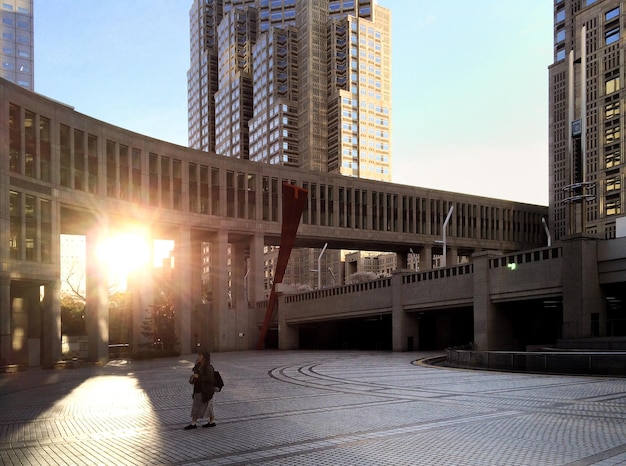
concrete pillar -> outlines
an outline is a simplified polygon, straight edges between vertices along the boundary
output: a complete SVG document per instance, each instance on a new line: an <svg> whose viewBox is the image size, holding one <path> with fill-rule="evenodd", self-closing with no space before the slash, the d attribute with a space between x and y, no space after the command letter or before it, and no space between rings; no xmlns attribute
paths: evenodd
<svg viewBox="0 0 626 466"><path fill-rule="evenodd" d="M405 323L404 300L404 289L402 281L403 274L399 271L393 271L391 281L392 287L391 291L392 297L392 351L397 352L406 351Z"/></svg>
<svg viewBox="0 0 626 466"><path fill-rule="evenodd" d="M210 251L210 285L212 300L212 315L209 320L210 330L210 340L209 342L211 351L224 351L229 348L228 344L227 335L230 312L229 306L228 259L228 233L220 229L216 234L211 242Z"/></svg>
<svg viewBox="0 0 626 466"><path fill-rule="evenodd" d="M248 279L248 263L246 255L246 250L248 246L248 241L233 243L231 247L231 287L233 306L231 313L234 320L234 324L229 330L229 335L232 340L231 345L234 345L234 349L239 350L248 349L249 345L247 343L249 337L248 333L249 321L248 305L247 286L246 282Z"/></svg>
<svg viewBox="0 0 626 466"><path fill-rule="evenodd" d="M242 242L231 243L231 278L232 308L237 309L243 304L246 299L245 281L247 268L245 253L245 251L247 244Z"/></svg>
<svg viewBox="0 0 626 466"><path fill-rule="evenodd" d="M255 234L250 241L250 258L247 281L248 302L249 301L253 303L265 300L264 277L264 240L262 234Z"/></svg>
<svg viewBox="0 0 626 466"><path fill-rule="evenodd" d="M14 363L12 351L11 339L11 300L10 285L11 281L9 275L2 275L0 278L0 365L12 364Z"/></svg>
<svg viewBox="0 0 626 466"><path fill-rule="evenodd" d="M402 269L408 269L408 258L407 253L396 253L396 268L401 270Z"/></svg>
<svg viewBox="0 0 626 466"><path fill-rule="evenodd" d="M451 266L458 265L458 248L455 246L451 246L453 247L448 246L447 249L446 264L447 266Z"/></svg>
<svg viewBox="0 0 626 466"><path fill-rule="evenodd" d="M141 333L143 321L149 316L149 309L154 301L154 287L153 268L152 257L150 263L143 265L140 269L133 272L128 278L127 283L127 287L131 295L132 319L132 333L131 352L136 353L144 349L145 344L150 343Z"/></svg>
<svg viewBox="0 0 626 466"><path fill-rule="evenodd" d="M256 303L266 300L264 284L264 240L263 235L258 233L253 235L250 241L250 257L247 281L247 286L248 300L250 304L249 312L248 335L248 341L249 349L253 349L258 340L264 314L256 311Z"/></svg>
<svg viewBox="0 0 626 466"><path fill-rule="evenodd" d="M599 284L597 262L597 236L585 234L576 234L563 239L562 279L563 283L563 339L584 338L606 335L606 309L604 296ZM592 320L599 320L599 335L595 335L592 326Z"/></svg>
<svg viewBox="0 0 626 466"><path fill-rule="evenodd" d="M392 287L391 291L392 295L392 350L395 352L403 352L417 350L419 342L419 321L417 317L409 314L404 310L404 287L402 278L405 274L401 271L395 271L392 275Z"/></svg>
<svg viewBox="0 0 626 466"><path fill-rule="evenodd" d="M61 359L61 317L60 294L60 281L49 282L44 285L44 296L42 304L42 320L41 343L42 355L41 364L45 367L51 367Z"/></svg>
<svg viewBox="0 0 626 466"><path fill-rule="evenodd" d="M425 245L419 249L419 270L421 271L428 270L432 270L432 246Z"/></svg>
<svg viewBox="0 0 626 466"><path fill-rule="evenodd" d="M191 247L190 268L190 280L191 300L190 311L191 315L190 330L190 351L193 353L199 351L201 334L200 329L204 327L197 324L204 319L204 316L200 317L199 313L207 314L209 306L203 303L202 268L202 239L192 234L190 246Z"/></svg>
<svg viewBox="0 0 626 466"><path fill-rule="evenodd" d="M86 234L86 303L85 316L88 341L88 361L102 363L108 362L109 328L108 303L108 278L107 267L98 254L98 245L107 238L108 227L101 225L97 225Z"/></svg>
<svg viewBox="0 0 626 466"><path fill-rule="evenodd" d="M281 294L278 298L277 311L276 309L278 320L278 350L294 350L299 348L299 330L297 326L289 325L286 322L286 312L285 297Z"/></svg>
<svg viewBox="0 0 626 466"><path fill-rule="evenodd" d="M191 232L189 226L180 226L178 238L175 242L174 257L174 274L175 288L178 292L175 319L176 333L180 347L181 354L191 354L191 315L194 304L194 300L192 280L192 270L193 254L191 248Z"/></svg>
<svg viewBox="0 0 626 466"><path fill-rule="evenodd" d="M512 338L512 325L509 319L503 314L499 312L497 306L490 301L490 274L489 261L492 259L501 255L492 251L487 251L483 253L477 253L473 255L474 273L474 340L477 350L484 351L491 350L503 350L510 349Z"/></svg>

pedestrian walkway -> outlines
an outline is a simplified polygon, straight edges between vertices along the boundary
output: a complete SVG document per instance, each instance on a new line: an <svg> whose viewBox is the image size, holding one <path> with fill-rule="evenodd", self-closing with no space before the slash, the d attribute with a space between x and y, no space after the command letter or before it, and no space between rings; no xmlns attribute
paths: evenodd
<svg viewBox="0 0 626 466"><path fill-rule="evenodd" d="M424 353L273 351L214 353L211 361L224 377L225 389L215 395L216 427L209 429L182 430L189 422L192 388L187 382L196 355L152 361L114 361L105 367L52 370L33 369L13 374L0 374L0 465L359 465L577 465L626 465L626 378L560 376L468 371L424 366L412 363Z"/></svg>

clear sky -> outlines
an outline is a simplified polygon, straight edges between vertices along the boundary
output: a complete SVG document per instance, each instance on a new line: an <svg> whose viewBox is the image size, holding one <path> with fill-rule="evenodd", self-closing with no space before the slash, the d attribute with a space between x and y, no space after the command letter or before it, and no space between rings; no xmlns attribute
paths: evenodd
<svg viewBox="0 0 626 466"><path fill-rule="evenodd" d="M392 11L392 74L393 93L392 124L392 182L417 186L546 205L548 201L548 67L552 62L552 0L478 0L379 0L379 4ZM189 67L189 0L35 0L35 91L72 106L79 112L142 134L187 146L187 88L186 73Z"/></svg>

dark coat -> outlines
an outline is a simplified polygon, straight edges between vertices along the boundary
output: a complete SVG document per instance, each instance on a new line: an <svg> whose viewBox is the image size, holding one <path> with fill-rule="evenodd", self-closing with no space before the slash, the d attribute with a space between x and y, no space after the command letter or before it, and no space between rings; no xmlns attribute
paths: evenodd
<svg viewBox="0 0 626 466"><path fill-rule="evenodd" d="M202 399L205 403L212 399L215 391L214 386L214 367L210 364L196 364L192 371L200 376L194 381L194 393L202 393Z"/></svg>

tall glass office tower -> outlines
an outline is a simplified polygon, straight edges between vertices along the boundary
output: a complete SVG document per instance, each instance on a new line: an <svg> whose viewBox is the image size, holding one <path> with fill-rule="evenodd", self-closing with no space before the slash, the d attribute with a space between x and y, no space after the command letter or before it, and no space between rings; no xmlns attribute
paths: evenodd
<svg viewBox="0 0 626 466"><path fill-rule="evenodd" d="M0 28L1 37L0 58L1 62L0 73L1 77L30 90L34 90L34 60L33 19L33 0L1 0L0 5L0 13L1 17Z"/></svg>
<svg viewBox="0 0 626 466"><path fill-rule="evenodd" d="M190 68L188 72L189 142L191 147L224 155L273 164L283 164L314 170L387 181L391 181L391 81L390 12L369 0L231 0L195 0L190 11Z"/></svg>
<svg viewBox="0 0 626 466"><path fill-rule="evenodd" d="M616 235L616 219L624 215L625 195L625 154L621 136L624 131L622 109L626 107L623 59L626 49L621 29L624 22L623 2L619 0L554 0L554 61L549 70L550 116L549 120L550 206L550 223L556 240L571 234L590 233L612 238Z"/></svg>

